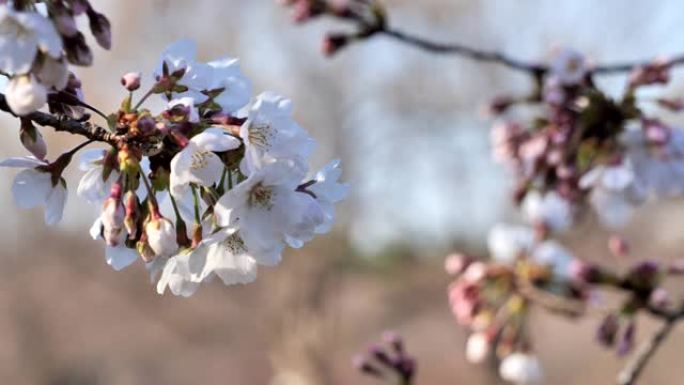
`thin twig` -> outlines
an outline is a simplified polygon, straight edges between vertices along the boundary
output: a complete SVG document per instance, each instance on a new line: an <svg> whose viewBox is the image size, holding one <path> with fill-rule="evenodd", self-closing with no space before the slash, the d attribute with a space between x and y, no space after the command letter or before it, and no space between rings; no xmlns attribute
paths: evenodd
<svg viewBox="0 0 684 385"><path fill-rule="evenodd" d="M457 43L445 43L437 42L388 27L378 28L376 33L381 34L401 42L424 50L432 53L448 55L455 55L481 62L488 62L502 65L512 69L538 75L543 74L549 71L549 67L539 63L527 62L513 58L501 52L484 50ZM591 70L592 74L612 74L629 72L636 67L647 65L652 62L648 60L637 61L593 66ZM684 64L684 54L672 56L672 58L667 60L671 67L682 65Z"/></svg>
<svg viewBox="0 0 684 385"><path fill-rule="evenodd" d="M456 43L439 43L420 37L397 30L388 28L382 28L376 32L396 40L433 53L441 54L456 55L482 62L490 62L500 64L513 69L525 72L542 74L549 70L547 67L541 64L535 63L528 63L514 59L500 52L482 50Z"/></svg>
<svg viewBox="0 0 684 385"><path fill-rule="evenodd" d="M675 317L673 316L665 321L660 328L655 334L641 345L638 350L634 355L632 359L618 375L618 385L631 385L635 384L644 369L660 345L665 341L667 337L681 317Z"/></svg>

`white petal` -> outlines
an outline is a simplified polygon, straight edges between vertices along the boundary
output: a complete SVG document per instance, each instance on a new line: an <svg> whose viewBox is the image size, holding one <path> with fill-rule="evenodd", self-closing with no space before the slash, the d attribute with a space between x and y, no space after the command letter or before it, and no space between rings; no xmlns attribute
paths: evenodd
<svg viewBox="0 0 684 385"><path fill-rule="evenodd" d="M61 181L51 191L47 198L45 212L45 223L50 226L58 223L62 220L63 213L67 198L67 191Z"/></svg>
<svg viewBox="0 0 684 385"><path fill-rule="evenodd" d="M104 149L87 149L81 151L80 155L79 164L79 169L82 171L87 171L94 167L99 165L104 158L108 151Z"/></svg>
<svg viewBox="0 0 684 385"><path fill-rule="evenodd" d="M14 157L5 159L0 162L0 167L25 168L34 168L38 166L45 166L46 162L43 161L31 156L25 157Z"/></svg>
<svg viewBox="0 0 684 385"><path fill-rule="evenodd" d="M9 82L5 90L6 101L11 110L16 114L21 116L29 114L38 110L46 104L47 100L47 88L42 84L38 82L33 74L28 75L22 75L13 77Z"/></svg>
<svg viewBox="0 0 684 385"><path fill-rule="evenodd" d="M114 270L119 271L135 262L139 257L139 255L136 250L125 247L124 246L112 247L106 246L106 260L107 264L111 266Z"/></svg>
<svg viewBox="0 0 684 385"><path fill-rule="evenodd" d="M47 173L38 171L34 169L29 169L21 172L15 177L12 189L13 196L18 206L25 209L36 207L45 203L52 190L52 186L51 175Z"/></svg>
<svg viewBox="0 0 684 385"><path fill-rule="evenodd" d="M89 233L93 240L97 240L102 238L102 223L101 216L98 216L96 220L94 222L89 231Z"/></svg>
<svg viewBox="0 0 684 385"><path fill-rule="evenodd" d="M241 144L240 140L232 136L226 134L222 129L213 127L207 129L190 140L202 149L214 152L222 152L232 150L238 148Z"/></svg>

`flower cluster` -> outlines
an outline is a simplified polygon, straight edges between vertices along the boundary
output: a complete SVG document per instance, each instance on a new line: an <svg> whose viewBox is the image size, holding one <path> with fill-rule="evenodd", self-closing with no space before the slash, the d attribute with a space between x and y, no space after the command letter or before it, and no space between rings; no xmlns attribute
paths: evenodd
<svg viewBox="0 0 684 385"><path fill-rule="evenodd" d="M93 56L83 34L78 28L76 18L83 15L87 16L91 33L101 47L107 49L111 48L111 30L109 21L104 15L95 11L88 0L28 1L16 1L0 3L0 72L10 79L6 91L6 101L14 114L23 116L42 108L48 101L48 94L62 91L73 94L78 87L71 84L68 64L87 66L92 64Z"/></svg>
<svg viewBox="0 0 684 385"><path fill-rule="evenodd" d="M533 228L500 224L494 227L489 235L488 246L491 262L485 262L460 254L450 255L445 262L445 269L456 278L449 288L449 299L453 313L458 323L469 328L472 332L466 345L466 358L473 363L481 363L494 356L501 360L500 371L503 378L520 384L533 383L541 378L539 364L533 356L525 322L530 303L537 297L546 295L562 297L577 301L586 297L583 283L578 280L574 272L574 265L580 262L556 241L541 238L540 233Z"/></svg>
<svg viewBox="0 0 684 385"><path fill-rule="evenodd" d="M549 226L553 231L567 228L582 211L585 201L593 208L606 226L617 227L624 225L630 218L634 208L650 198L681 196L684 192L684 132L646 114L638 102L637 90L645 86L667 83L670 66L665 60L634 68L621 99L615 100L599 89L592 80L592 69L581 54L567 49L559 53L546 75L540 79L540 88L534 96L523 98L500 97L492 103L490 110L500 117L491 132L494 159L503 164L515 174L517 181L515 200L520 203L523 211L534 223ZM522 123L511 107L518 104L532 104L539 113L528 123ZM661 99L658 105L675 110L680 109L678 101Z"/></svg>
<svg viewBox="0 0 684 385"><path fill-rule="evenodd" d="M155 71L153 86L134 103L141 81L140 73L127 73L120 81L128 92L119 110L107 117L109 130L102 138L111 145L107 148L82 151L79 168L85 172L78 186L78 197L98 207L98 214L91 230L92 237L106 243L106 261L117 271L140 259L145 262L152 278L159 276L157 291L161 294L168 288L173 294L187 296L193 294L201 284L217 277L227 285L250 282L255 279L258 265L272 266L278 264L285 246L300 248L316 235L328 232L335 218L335 204L344 198L348 187L338 181L341 174L339 161L333 161L316 172L310 172L308 162L316 142L292 119L292 102L270 91L252 97L250 81L241 74L238 61L227 57L205 63L197 60L193 41L181 40L165 49ZM1 162L0 166L25 168L15 179L12 190L20 207L46 206L46 222L51 225L60 221L67 195L66 183L61 174L73 157L89 141L51 162L35 157L14 158ZM163 111L153 112L143 106L151 96L159 96L167 103Z"/></svg>
<svg viewBox="0 0 684 385"><path fill-rule="evenodd" d="M650 261L637 263L624 274L618 274L598 265L586 262L576 257L556 241L546 237L548 232L524 226L500 224L491 229L488 240L489 259L483 260L459 254L449 255L445 261L445 270L456 278L449 288L448 297L456 321L471 331L465 350L467 360L472 363L481 363L493 358L499 359L500 376L513 383L522 384L537 383L541 378L541 366L532 351L526 316L531 305L538 305L551 311L572 317L583 315L590 306L604 305L598 300L601 287L609 287L623 291L628 294L617 309L609 312L597 329L597 340L603 345L611 347L615 345L620 356L629 353L633 347L636 331L635 317L639 310L666 317L673 311L673 303L663 285L665 277L681 275L681 262L665 265ZM613 237L607 246L611 252L623 255L628 251L623 240Z"/></svg>
<svg viewBox="0 0 684 385"><path fill-rule="evenodd" d="M375 344L369 347L367 353L355 356L352 363L357 370L366 375L392 383L398 383L404 385L412 384L416 371L416 362L414 358L409 355L405 348L403 340L396 332L386 331L382 337L384 344ZM388 350L384 345L389 346Z"/></svg>

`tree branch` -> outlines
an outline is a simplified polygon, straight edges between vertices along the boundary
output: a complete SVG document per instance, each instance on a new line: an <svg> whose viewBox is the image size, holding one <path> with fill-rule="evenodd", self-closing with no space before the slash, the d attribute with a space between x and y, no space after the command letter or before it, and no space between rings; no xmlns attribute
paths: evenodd
<svg viewBox="0 0 684 385"><path fill-rule="evenodd" d="M502 65L511 69L529 73L535 75L542 75L549 71L549 67L539 63L527 62L513 58L497 51L491 51L483 50L457 43L445 43L437 42L388 27L379 27L375 33L389 37L401 42L432 53L447 55L454 55L482 62L488 62ZM640 61L627 62L594 66L590 71L594 74L612 74L629 72L636 67L648 65L651 61L644 60ZM684 64L684 53L673 57L667 61L672 67Z"/></svg>
<svg viewBox="0 0 684 385"><path fill-rule="evenodd" d="M658 348L665 340L676 324L684 315L684 312L680 312L669 317L656 332L653 336L642 344L634 355L632 359L623 369L618 376L618 385L631 385L635 384L646 366Z"/></svg>
<svg viewBox="0 0 684 385"><path fill-rule="evenodd" d="M115 144L126 139L126 135L121 135L110 132L108 129L95 125L89 122L82 122L72 119L62 119L47 113L37 111L23 117L29 119L35 123L42 126L48 126L52 127L59 132L68 132L75 135L79 135L93 141L104 142L111 144ZM0 110L16 116L12 111L8 105L4 94L0 94Z"/></svg>

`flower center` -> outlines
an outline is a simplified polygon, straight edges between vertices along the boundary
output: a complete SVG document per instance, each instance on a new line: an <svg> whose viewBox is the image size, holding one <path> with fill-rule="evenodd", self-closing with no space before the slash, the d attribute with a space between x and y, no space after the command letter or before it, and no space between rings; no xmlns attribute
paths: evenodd
<svg viewBox="0 0 684 385"><path fill-rule="evenodd" d="M271 140L275 135L275 129L268 123L254 123L249 126L249 131L248 136L250 143L267 151L271 146Z"/></svg>
<svg viewBox="0 0 684 385"><path fill-rule="evenodd" d="M259 181L250 191L248 201L248 205L251 207L256 207L265 209L270 210L273 206L272 202L274 195L273 188L265 186Z"/></svg>
<svg viewBox="0 0 684 385"><path fill-rule="evenodd" d="M244 254L247 250L246 246L243 240L237 232L227 237L221 244L234 255Z"/></svg>
<svg viewBox="0 0 684 385"><path fill-rule="evenodd" d="M202 169L207 167L208 163L208 159L210 152L205 150L199 150L194 152L193 152L191 156L192 160L190 168L193 170L197 170Z"/></svg>

